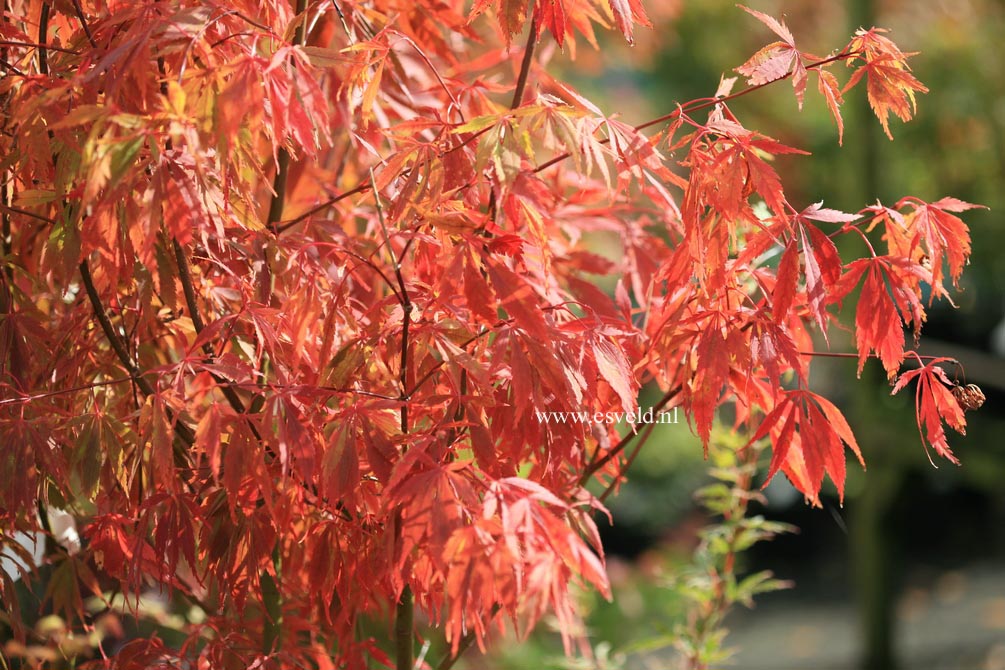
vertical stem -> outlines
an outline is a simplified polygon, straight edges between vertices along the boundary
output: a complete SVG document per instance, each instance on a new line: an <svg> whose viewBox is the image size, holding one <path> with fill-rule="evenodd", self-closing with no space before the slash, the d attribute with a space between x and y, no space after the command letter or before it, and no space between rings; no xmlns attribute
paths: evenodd
<svg viewBox="0 0 1005 670"><path fill-rule="evenodd" d="M511 109L516 109L521 105L532 62L538 29L538 21L536 8L531 19L528 38L513 98L511 105Z"/></svg>
<svg viewBox="0 0 1005 670"><path fill-rule="evenodd" d="M45 0L42 1L40 12L38 34L38 41L39 45L43 45L47 44L47 35L50 10L50 4ZM47 50L44 46L40 46L37 50L38 65L40 74L48 76L49 72L47 57Z"/></svg>
<svg viewBox="0 0 1005 670"><path fill-rule="evenodd" d="M902 474L902 467L895 458L888 458L882 448L870 450L875 454L869 465L869 484L854 502L849 530L851 535L850 556L859 617L861 654L858 666L864 670L890 670L896 666L895 641L894 579L896 572L887 527L891 506L897 494ZM884 141L878 124L864 94L859 94L855 113L859 116L862 136L858 147L860 164L860 187L867 201L885 197L881 153ZM849 29L869 28L876 24L876 0L853 0L849 5ZM881 387L880 376L868 368L861 382L877 389ZM864 417L875 414L859 403Z"/></svg>
<svg viewBox="0 0 1005 670"><path fill-rule="evenodd" d="M277 223L281 221L285 198L290 160L290 156L288 152L285 148L281 148L278 153L277 162L277 171L273 183L273 195L270 201L270 205L267 217L267 224L273 231L278 234Z"/></svg>
<svg viewBox="0 0 1005 670"><path fill-rule="evenodd" d="M0 230L3 258L3 270L7 276L8 282L12 282L13 278L12 270L9 264L11 253L11 225L9 207L13 202L14 198L15 168L11 166L5 176L9 174L9 179L5 178L2 185L3 209ZM3 130L6 131L9 118L8 106L11 93L7 93L0 104L0 112L3 116ZM0 49L0 60L7 62L9 50L6 46ZM4 0L3 9L5 16L10 10L10 0ZM16 138L12 141L16 142Z"/></svg>
<svg viewBox="0 0 1005 670"><path fill-rule="evenodd" d="M282 602L279 584L281 579L282 557L278 539L272 551L272 560L276 576L275 580L268 572L262 576L261 585L263 604L267 614L263 634L263 653L268 655L280 650L282 645ZM277 158L277 170L273 183L273 193L267 216L267 226L278 235L278 223L281 219L285 203L289 169L291 156L286 149L280 149ZM295 11L299 22L294 35L294 44L303 45L306 36L305 23L307 19L305 15L307 0L296 0ZM264 403L264 394L255 397L250 410L254 412L259 411ZM241 406L239 399L227 396L231 404ZM190 311L194 311L194 306L190 306Z"/></svg>
<svg viewBox="0 0 1005 670"><path fill-rule="evenodd" d="M278 584L281 579L282 560L278 540L272 551L272 560L276 576L275 580L267 571L262 575L260 580L263 604L266 613L263 634L263 646L262 650L265 655L270 655L280 649L282 644L282 625L283 621L281 595L279 591Z"/></svg>
<svg viewBox="0 0 1005 670"><path fill-rule="evenodd" d="M279 233L278 224L281 220L284 207L291 156L285 148L280 148L277 157L277 169L273 184L273 192L267 217L267 225L275 234ZM306 0L296 0L295 11L299 21L293 37L293 43L302 46L306 40L306 25L307 18L304 14L307 4Z"/></svg>
<svg viewBox="0 0 1005 670"><path fill-rule="evenodd" d="M899 488L900 474L898 466L887 462L887 458L880 454L880 450L873 450L875 456L870 460L869 483L856 501L849 526L851 541L850 546L862 639L862 648L859 666L863 670L891 670L897 666L894 648L894 572L889 537L888 519L891 504Z"/></svg>
<svg viewBox="0 0 1005 670"><path fill-rule="evenodd" d="M408 404L408 378L411 313L412 305L407 287L403 277L401 261L395 252L385 223L380 195L371 169L370 177L373 190L378 218L393 265L396 281L398 285L398 296L403 313L402 320L402 335L399 359L399 374L400 428L403 436L409 433ZM406 583L397 603L394 629L396 670L413 670L414 660L414 600L410 585ZM394 522L395 542L399 539L402 519L400 506L395 514Z"/></svg>
<svg viewBox="0 0 1005 670"><path fill-rule="evenodd" d="M405 585L396 607L395 636L396 670L413 670L414 646L413 634L414 622L414 608L413 595L409 586Z"/></svg>

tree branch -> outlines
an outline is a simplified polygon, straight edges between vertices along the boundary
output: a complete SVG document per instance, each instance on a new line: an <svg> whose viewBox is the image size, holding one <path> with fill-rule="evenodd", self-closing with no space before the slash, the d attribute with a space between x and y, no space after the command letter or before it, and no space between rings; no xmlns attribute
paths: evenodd
<svg viewBox="0 0 1005 670"><path fill-rule="evenodd" d="M79 0L72 0L74 11L91 46L96 49L97 45L88 25L80 4Z"/></svg>
<svg viewBox="0 0 1005 670"><path fill-rule="evenodd" d="M640 433L635 432L629 432L614 446L606 452L604 456L590 463L585 469L578 482L580 486L584 486L594 474L619 455ZM654 413L661 410L672 401L676 399L682 391L683 387L679 385L668 390L664 395L652 408Z"/></svg>
<svg viewBox="0 0 1005 670"><path fill-rule="evenodd" d="M94 313L110 345L118 358L145 397L153 394L155 390L143 376L141 371L133 360L124 342L116 331L103 306L101 299L93 282L88 260L84 259L80 264L79 268L83 284L91 304Z"/></svg>
<svg viewBox="0 0 1005 670"><path fill-rule="evenodd" d="M396 606L395 631L395 644L396 670L413 670L414 646L414 605L413 596L410 586L406 584Z"/></svg>
<svg viewBox="0 0 1005 670"><path fill-rule="evenodd" d="M80 52L73 50L49 44L8 40L0 40L0 46L7 47L16 47L25 48L44 49L75 55L80 55Z"/></svg>
<svg viewBox="0 0 1005 670"><path fill-rule="evenodd" d="M402 334L399 364L400 429L403 435L407 435L409 431L407 383L409 356L409 334L412 304L401 270L401 263L394 251L385 223L381 201L371 169L370 177L376 203L378 217L393 264L396 280L398 284L400 304L403 311L402 322ZM413 670L414 656L414 598L410 587L406 582L396 605L395 625L394 629L396 670ZM397 545L400 538L401 516L401 507L395 511L395 540Z"/></svg>
<svg viewBox="0 0 1005 670"><path fill-rule="evenodd" d="M110 345L118 358L145 397L154 395L155 391L151 384L143 377L143 373L132 359L124 342L116 331L107 314L94 284L87 259L83 259L79 266L82 280L94 313ZM193 446L196 436L190 427L175 418L171 409L166 407L166 412L177 436L185 446ZM176 444L174 449L176 461L181 464L189 465L184 447Z"/></svg>
<svg viewBox="0 0 1005 670"><path fill-rule="evenodd" d="M612 480L598 498L598 502L603 503L614 491L619 481L623 478L650 437L655 427L656 423L651 423L646 426L641 435L638 439L635 447L621 468L620 474Z"/></svg>
<svg viewBox="0 0 1005 670"><path fill-rule="evenodd" d="M716 98L707 98L694 100L670 112L633 127L637 131L677 118L681 113L693 113L743 96L770 85L791 78L791 73L771 82L751 86L730 95ZM365 179L352 188L334 196L292 219L273 226L274 231L278 234L337 203L344 199L371 190L371 184ZM857 52L843 52L836 55L805 66L807 70L819 68L829 63L854 57ZM446 149L436 156L437 159L464 146L489 131L490 127L476 132L463 141ZM534 173L540 172L571 157L571 153L567 152L556 156L533 169ZM599 144L609 144L609 138L601 139ZM413 165L410 169L417 169L420 165Z"/></svg>
<svg viewBox="0 0 1005 670"><path fill-rule="evenodd" d="M47 77L49 73L47 54L48 28L50 9L50 2L43 1L41 5L38 32L38 45L36 54L38 62L39 73Z"/></svg>
<svg viewBox="0 0 1005 670"><path fill-rule="evenodd" d="M194 328L198 335L206 328L199 311L196 294L191 276L190 269L184 250L176 239L172 239L173 248L185 299ZM215 374L211 375L232 408L239 414L244 414L246 409L244 404L232 386L228 385L226 380ZM212 360L217 357L208 342L202 345L203 350ZM254 426L249 425L256 438L261 439Z"/></svg>
<svg viewBox="0 0 1005 670"><path fill-rule="evenodd" d="M527 81L533 58L538 28L538 21L536 5L530 23L528 38L525 48L520 71L518 77L516 86L510 108L514 110L521 106Z"/></svg>
<svg viewBox="0 0 1005 670"><path fill-rule="evenodd" d="M281 232L278 225L281 219L285 203L287 184L291 158L289 152L284 148L280 148L277 158L277 169L273 184L273 192L267 217L267 225L273 233L277 235ZM302 47L306 39L305 20L306 0L296 0L295 12L299 18L293 37L293 43Z"/></svg>
<svg viewBox="0 0 1005 670"><path fill-rule="evenodd" d="M779 78L768 82L747 87L735 93L720 97L696 99L679 106L676 110L655 118L633 127L636 132L674 119L682 115L691 113L712 107L718 104L739 98L765 87L790 78L793 73L789 73ZM819 68L829 63L854 57L858 52L842 52L834 56L811 63L805 66L807 70ZM571 157L572 153L566 152L547 161L534 169L535 174ZM610 138L601 139L599 144L609 144Z"/></svg>

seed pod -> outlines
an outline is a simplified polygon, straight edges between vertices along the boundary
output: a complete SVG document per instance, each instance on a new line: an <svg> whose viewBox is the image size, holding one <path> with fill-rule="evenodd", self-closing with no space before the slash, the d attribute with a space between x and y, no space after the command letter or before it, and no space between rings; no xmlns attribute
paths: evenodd
<svg viewBox="0 0 1005 670"><path fill-rule="evenodd" d="M980 408L985 402L985 396L981 389L975 384L969 384L965 386L956 386L951 390L954 396L961 407L965 410L975 410Z"/></svg>

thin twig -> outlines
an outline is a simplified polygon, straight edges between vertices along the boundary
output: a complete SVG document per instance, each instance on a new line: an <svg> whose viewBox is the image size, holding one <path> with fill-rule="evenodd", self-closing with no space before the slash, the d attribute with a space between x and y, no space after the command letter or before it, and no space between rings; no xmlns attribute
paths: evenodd
<svg viewBox="0 0 1005 670"><path fill-rule="evenodd" d="M13 398L8 398L0 399L0 405L35 401L57 396L62 395L69 394L101 387L116 385L134 381L133 376L127 376L104 381L94 382L88 384L46 392L32 394L28 394Z"/></svg>
<svg viewBox="0 0 1005 670"><path fill-rule="evenodd" d="M0 40L0 46L9 47L18 47L25 48L44 49L75 55L82 55L78 51L49 44L28 42L8 40Z"/></svg>
<svg viewBox="0 0 1005 670"><path fill-rule="evenodd" d="M399 37L408 43L417 52L428 68L433 74L451 102L453 107L457 111L462 123L466 123L466 119L460 104L454 95L449 89L444 80L429 58L425 53L412 39L405 35L398 33Z"/></svg>
<svg viewBox="0 0 1005 670"><path fill-rule="evenodd" d="M516 109L521 106L529 73L533 59L534 51L538 29L538 21L536 5L530 23L528 38L525 48L521 66L512 102L510 106L511 109Z"/></svg>
<svg viewBox="0 0 1005 670"><path fill-rule="evenodd" d="M91 46L96 49L97 45L88 25L80 4L79 0L72 0L74 11Z"/></svg>
<svg viewBox="0 0 1005 670"><path fill-rule="evenodd" d="M403 436L407 435L409 431L407 384L409 357L409 334L412 304L401 270L401 263L394 251L384 218L383 209L372 170L370 176L372 189L374 193L379 223L384 234L386 244L392 259L395 275L399 289L400 304L403 311L401 344L399 366L400 429ZM413 670L414 648L414 600L410 585L406 583L396 605L394 631L396 670ZM394 514L395 543L399 542L402 516L400 506Z"/></svg>
<svg viewBox="0 0 1005 670"><path fill-rule="evenodd" d="M153 395L156 391L143 376L141 371L132 358L126 346L112 324L105 310L100 297L94 284L88 261L87 258L80 263L79 268L84 287L92 306L95 315L110 345L118 358L138 387L145 396Z"/></svg>
<svg viewBox="0 0 1005 670"><path fill-rule="evenodd" d="M345 16L340 6L336 0L331 0L331 4L332 4L339 18L341 24L346 34L347 38L351 39L351 32L347 24Z"/></svg>
<svg viewBox="0 0 1005 670"><path fill-rule="evenodd" d="M676 118L683 113L691 113L744 96L767 86L791 77L791 73L774 81L752 86L727 96L694 100L669 113L635 126L634 130L638 131ZM350 189L332 197L294 218L274 227L276 233L280 233L346 198L371 190L371 185L367 179ZM449 153L459 149L485 134L493 127L491 126L473 133L468 138L440 152L435 158L439 159ZM829 63L854 57L858 52L843 52L834 56L806 65L806 70L819 68ZM571 151L556 156L533 169L535 173L540 172L571 157ZM600 145L610 143L609 138L599 140ZM409 169L416 169L421 166L414 165Z"/></svg>
<svg viewBox="0 0 1005 670"><path fill-rule="evenodd" d="M857 353L837 352L798 351L801 356L819 357L840 358L847 358L858 359L861 355ZM921 361L928 360L945 359L947 363L951 363L962 367L959 361L953 358L941 356L925 355L920 355L913 351L905 352L913 355ZM876 354L868 354L867 357L879 359L881 357Z"/></svg>
<svg viewBox="0 0 1005 670"><path fill-rule="evenodd" d="M440 360L422 375L413 385L411 389L404 397L408 400L446 363L446 360ZM484 329L459 345L461 349L466 349L466 347L484 336L493 332L497 328L512 323L514 319L506 319L496 323L492 329Z"/></svg>
<svg viewBox="0 0 1005 670"><path fill-rule="evenodd" d="M275 36L276 34L271 28L265 25L255 21L250 18L244 14L240 12L235 12L236 17L237 16L247 23L271 35Z"/></svg>
<svg viewBox="0 0 1005 670"><path fill-rule="evenodd" d="M647 442L651 435L655 427L656 423L649 423L643 431L642 435L636 441L636 445L632 452L626 460L618 476L613 479L597 499L601 504L612 494L620 480L623 478L639 454L642 448Z"/></svg>
<svg viewBox="0 0 1005 670"><path fill-rule="evenodd" d="M688 114L739 98L760 89L791 77L793 73L788 73L780 78L760 84L749 86L735 93L720 97L696 99L678 107L673 111L632 127L636 131L640 131L655 125L669 121L679 117L683 114ZM840 54L806 65L805 69L817 69L829 63L854 57L858 52L841 52ZM566 152L547 161L534 169L535 174L571 157L571 152ZM604 138L598 142L605 145L610 142L610 138Z"/></svg>
<svg viewBox="0 0 1005 670"><path fill-rule="evenodd" d="M54 219L16 207L6 202L0 203L0 207L6 212L14 213L33 218L51 225L55 225L56 223Z"/></svg>
<svg viewBox="0 0 1005 670"><path fill-rule="evenodd" d="M26 77L27 75L25 73L9 63L5 57L0 57L0 67L5 68L14 74L21 77Z"/></svg>
<svg viewBox="0 0 1005 670"><path fill-rule="evenodd" d="M579 485L584 486L594 474L619 455L640 433L635 432L628 432L617 444L612 447L600 458L590 463L584 471L579 480ZM680 384L667 391L664 395L652 408L654 413L661 410L672 401L678 398L683 388Z"/></svg>
<svg viewBox="0 0 1005 670"><path fill-rule="evenodd" d="M371 186L370 181L364 181L352 189L334 196L292 219L283 222L274 228L277 234L280 234L291 227L322 211L348 197L370 190Z"/></svg>

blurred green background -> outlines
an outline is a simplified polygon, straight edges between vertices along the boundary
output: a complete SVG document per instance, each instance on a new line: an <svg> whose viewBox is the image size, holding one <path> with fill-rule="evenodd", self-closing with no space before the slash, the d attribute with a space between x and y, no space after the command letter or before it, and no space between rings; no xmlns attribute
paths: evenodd
<svg viewBox="0 0 1005 670"><path fill-rule="evenodd" d="M825 56L842 47L858 27L881 26L904 52L919 52L911 61L915 76L931 90L919 97L917 117L909 124L892 121L893 143L884 136L859 87L846 96L844 147L820 97L810 90L801 113L785 81L730 103L743 125L810 152L814 156L776 161L790 200L797 209L822 199L827 206L853 212L879 199L889 204L908 194L929 201L948 195L990 207L965 213L973 235L973 255L955 303L933 305L923 332L922 353L952 356L964 363L967 382L980 384L988 399L982 410L968 413L968 436L950 435L950 443L963 465L930 464L918 437L911 392L893 397L877 363L856 379L854 361L816 360L810 385L842 405L860 441L869 472L851 464L844 507L831 492L822 509L810 509L780 477L768 488L768 506L754 511L797 525L801 531L758 546L744 557L741 572L770 569L796 587L760 597L755 610L734 612L726 622L731 631L725 643L738 646L733 665L741 668L837 670L911 668L1005 670L1005 355L1005 91L1005 1L851 1L750 1L750 7L786 21L802 50ZM673 575L687 567L698 529L710 520L693 503L693 492L707 480L700 446L682 425L659 428L632 468L629 483L609 502L616 523L604 531L615 598L612 604L584 594L591 640L599 644L597 658L582 667L669 668L676 663L671 651L640 650L641 644L673 629L687 615ZM655 28L641 31L633 48L608 35L597 53L581 46L574 61L561 54L551 64L601 107L634 124L653 118L688 100L713 95L719 81L775 36L731 1L652 0L645 4ZM524 645L511 645L493 661L500 667L564 667L556 636L543 632ZM840 336L831 340L832 350L851 350ZM863 250L847 247L846 258Z"/></svg>

